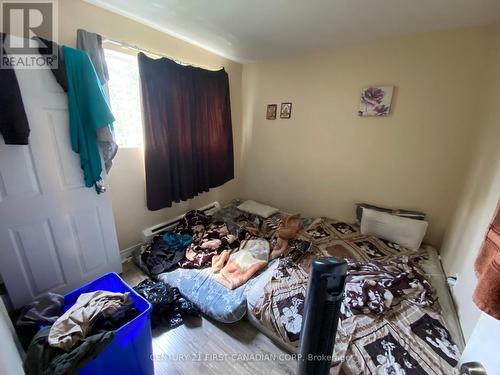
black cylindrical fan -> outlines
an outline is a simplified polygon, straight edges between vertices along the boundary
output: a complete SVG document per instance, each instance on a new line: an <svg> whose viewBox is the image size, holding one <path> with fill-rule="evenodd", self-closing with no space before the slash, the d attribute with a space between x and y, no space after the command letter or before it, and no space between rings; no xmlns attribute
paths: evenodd
<svg viewBox="0 0 500 375"><path fill-rule="evenodd" d="M332 355L343 296L347 265L346 260L330 257L316 258L312 263L311 271L303 315L298 363L298 375L321 375L329 373Z"/></svg>

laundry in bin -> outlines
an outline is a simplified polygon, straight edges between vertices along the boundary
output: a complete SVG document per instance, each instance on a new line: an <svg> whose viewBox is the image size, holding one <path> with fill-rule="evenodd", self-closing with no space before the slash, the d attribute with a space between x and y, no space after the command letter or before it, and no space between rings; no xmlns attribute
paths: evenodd
<svg viewBox="0 0 500 375"><path fill-rule="evenodd" d="M108 317L124 309L128 309L132 306L132 302L128 293L116 293L99 290L94 292L81 294L74 305L60 317L56 320L51 329L48 338L49 345L60 348L64 350L70 350L74 345L78 341L85 338L91 329L94 322L100 317Z"/></svg>
<svg viewBox="0 0 500 375"><path fill-rule="evenodd" d="M50 308L44 309L52 312L50 319L36 320L45 324L34 336L28 348L24 367L27 374L73 374L90 361L94 359L108 346L115 336L116 331L139 315L129 292L121 293L102 290L94 291L80 294L73 305L63 313L63 307L64 300L60 301L61 296L42 296L40 300L32 303L22 316L25 320L33 314L36 319L40 314L33 313L34 307L37 313L40 308L48 305ZM59 308L58 311L53 305Z"/></svg>

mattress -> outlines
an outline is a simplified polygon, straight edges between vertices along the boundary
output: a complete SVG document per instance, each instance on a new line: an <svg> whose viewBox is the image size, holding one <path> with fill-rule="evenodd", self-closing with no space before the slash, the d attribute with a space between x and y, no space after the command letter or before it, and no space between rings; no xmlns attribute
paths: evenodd
<svg viewBox="0 0 500 375"><path fill-rule="evenodd" d="M341 365L345 374L377 372L382 369L406 372L448 374L458 373L457 366L464 344L456 314L436 249L428 247L413 251L382 239L361 234L357 225L345 223L327 218L319 218L300 234L312 242L312 247L310 251L292 260L281 259L279 265L273 264L247 292L248 320L271 339L291 352L296 352L299 341L310 263L315 256L339 256L356 260L351 265L349 288L346 287L346 300L342 308L343 316L339 323L332 363ZM376 280L380 280L380 284L372 284Z"/></svg>
<svg viewBox="0 0 500 375"><path fill-rule="evenodd" d="M437 250L430 246L424 247L428 251L429 259L423 260L420 264L431 284L435 288L441 308L441 314L453 339L462 352L465 347L465 342L456 310L452 298L450 291L446 282L446 275L444 274ZM278 264L275 260L269 266L251 286L247 288L246 292L247 304L247 315L248 321L260 331L270 338L281 347L292 353L296 353L298 348L285 342L273 331L262 325L254 316L252 312L253 308L259 305L263 298L263 291L265 286L271 278Z"/></svg>
<svg viewBox="0 0 500 375"><path fill-rule="evenodd" d="M175 287L209 316L224 323L233 323L248 315L248 321L286 350L295 353L300 332L301 313L300 306L304 300L310 263L315 256L322 255L340 256L368 262L377 259L389 259L397 257L417 257L419 266L434 289L439 301L440 311L422 310L415 306L395 309L386 319L375 319L369 315L353 316L354 324L343 318L337 336L336 347L343 347L343 354L338 356L340 363L344 362L344 372L352 366L355 372L362 368L374 370L380 363L379 358L387 363L392 356L386 352L380 355L379 351L386 344L406 353L411 361L402 365L419 367L420 363L409 363L415 358L425 357L422 367L424 373L431 371L435 362L437 369L454 370L458 350L463 350L464 342L456 313L437 251L429 247L413 252L379 238L361 235L357 226L327 218L305 219L300 238L311 242L313 250L289 258L272 260L265 270L237 289L230 290L216 281L210 268L200 269L180 269L159 275L159 279ZM232 219L241 214L236 207L240 202L235 200L214 215L214 219L224 221L233 233L238 226ZM433 349L426 340L440 338L434 334L425 333L427 329L437 330L447 331L441 337L447 346L443 346L443 342L435 343ZM411 324L416 326L419 333L406 332ZM286 309L287 328L282 321L283 309ZM283 266L283 262L292 262L293 267ZM370 340L362 332L373 336ZM388 343L387 337L394 341Z"/></svg>
<svg viewBox="0 0 500 375"><path fill-rule="evenodd" d="M210 268L196 269L179 268L173 271L163 273L158 275L158 279L174 287L177 287L182 294L196 305L203 313L212 318L223 323L233 323L241 319L245 316L247 310L246 293L258 279L258 275L242 286L233 290L227 288L215 280L214 275ZM223 207L212 215L214 221L224 221L232 234L236 234L239 226L232 220L243 213L236 208L242 202L239 200L233 200L227 205Z"/></svg>
<svg viewBox="0 0 500 375"><path fill-rule="evenodd" d="M158 275L159 280L179 289L182 294L196 305L203 313L212 318L223 323L232 323L241 319L245 316L247 309L247 292L256 283L262 284L267 282L270 272L266 271L257 275L245 284L238 288L231 290L216 281L214 276L210 268L198 269L192 269L178 268L178 269ZM232 220L243 213L236 208L243 202L240 200L233 200L212 215L214 221L224 221L231 233L236 234L239 226ZM313 220L309 218L303 218L303 227L308 226ZM266 270L273 269L268 266ZM263 281L259 282L262 276Z"/></svg>
<svg viewBox="0 0 500 375"><path fill-rule="evenodd" d="M426 246L427 253L429 254L429 258L422 261L420 264L432 286L436 289L436 291L441 309L441 314L451 335L461 352L465 349L465 343L456 309L447 283L446 277L437 250L430 246Z"/></svg>
<svg viewBox="0 0 500 375"><path fill-rule="evenodd" d="M225 323L233 323L243 318L247 311L246 294L247 289L251 287L255 279L251 280L241 287L231 290L216 281L210 268L200 269L185 269L179 268L174 271L163 273L158 276L159 280L179 289L182 294L196 305L203 313L216 320Z"/></svg>

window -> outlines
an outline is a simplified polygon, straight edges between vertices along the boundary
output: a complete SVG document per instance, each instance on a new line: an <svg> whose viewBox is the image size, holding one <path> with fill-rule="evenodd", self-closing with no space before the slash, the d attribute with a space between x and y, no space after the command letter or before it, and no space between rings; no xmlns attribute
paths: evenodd
<svg viewBox="0 0 500 375"><path fill-rule="evenodd" d="M111 108L116 120L114 124L115 135L117 144L121 147L128 148L135 148L142 147L143 143L142 124L138 65L136 56L132 56L127 54L114 51L109 49L104 49L109 73L109 81L108 85L110 98Z"/></svg>

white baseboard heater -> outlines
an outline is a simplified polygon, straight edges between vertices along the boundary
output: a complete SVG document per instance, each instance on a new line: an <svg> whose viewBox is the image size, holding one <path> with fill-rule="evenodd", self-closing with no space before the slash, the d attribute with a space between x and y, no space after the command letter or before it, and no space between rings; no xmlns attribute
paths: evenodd
<svg viewBox="0 0 500 375"><path fill-rule="evenodd" d="M156 235L162 234L174 228L185 215L184 214L177 217L148 228L144 229L142 232L142 236L143 242L148 242ZM216 201L197 209L199 211L201 211L208 215L210 215L219 210L221 207L219 202Z"/></svg>

